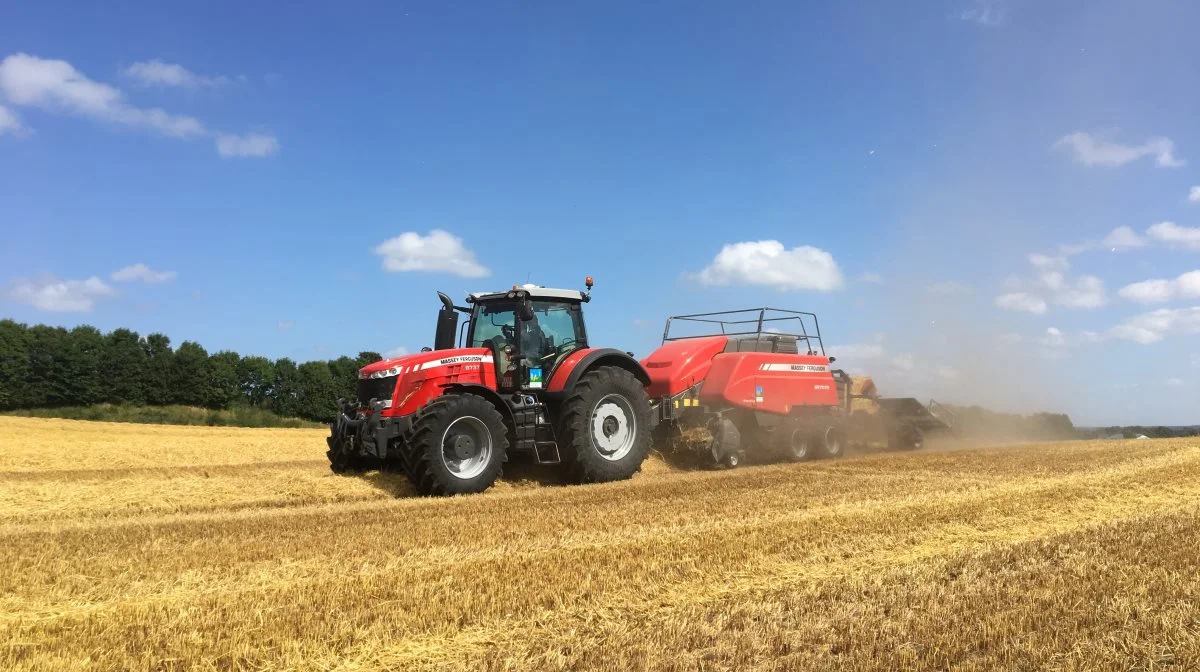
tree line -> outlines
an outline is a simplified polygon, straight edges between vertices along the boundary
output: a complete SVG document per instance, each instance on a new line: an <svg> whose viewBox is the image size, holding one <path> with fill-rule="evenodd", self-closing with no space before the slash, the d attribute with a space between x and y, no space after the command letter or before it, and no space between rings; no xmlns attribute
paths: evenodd
<svg viewBox="0 0 1200 672"><path fill-rule="evenodd" d="M0 410L86 406L101 403L162 406L180 405L220 409L248 406L271 411L277 415L327 422L335 416L337 398L354 399L358 368L383 358L376 352L361 352L355 357L343 356L333 360L298 363L288 358L270 359L259 356L245 356L226 350L210 353L197 342L185 341L173 349L169 337L157 332L144 336L123 327L106 334L91 326L82 325L70 329L40 325L29 326L7 319L0 321Z"/></svg>

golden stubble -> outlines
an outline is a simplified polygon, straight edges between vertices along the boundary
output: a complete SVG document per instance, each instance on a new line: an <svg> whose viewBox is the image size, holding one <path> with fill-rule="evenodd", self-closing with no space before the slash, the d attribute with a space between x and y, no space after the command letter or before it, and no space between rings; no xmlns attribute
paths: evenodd
<svg viewBox="0 0 1200 672"><path fill-rule="evenodd" d="M396 475L334 476L325 465L322 431L171 427L0 417L0 669L538 669L839 669L1197 669L1200 661L1200 440L1084 442L899 454L878 453L839 460L689 472L654 457L630 482L565 487L537 469L512 467L507 480L483 495L445 500L417 499Z"/></svg>

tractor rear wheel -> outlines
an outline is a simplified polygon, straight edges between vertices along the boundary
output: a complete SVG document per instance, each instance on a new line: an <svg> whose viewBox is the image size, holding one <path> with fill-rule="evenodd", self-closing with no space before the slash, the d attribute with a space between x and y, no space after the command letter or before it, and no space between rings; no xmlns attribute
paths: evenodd
<svg viewBox="0 0 1200 672"><path fill-rule="evenodd" d="M406 472L420 494L442 496L482 492L492 486L500 476L508 445L507 432L502 415L486 398L467 393L444 395L428 403L418 414L405 449L408 453L404 460Z"/></svg>
<svg viewBox="0 0 1200 672"><path fill-rule="evenodd" d="M651 419L649 399L640 381L630 371L614 366L604 366L589 371L582 376L561 406L560 451L567 471L573 481L581 483L603 482L627 479L640 470L651 442Z"/></svg>

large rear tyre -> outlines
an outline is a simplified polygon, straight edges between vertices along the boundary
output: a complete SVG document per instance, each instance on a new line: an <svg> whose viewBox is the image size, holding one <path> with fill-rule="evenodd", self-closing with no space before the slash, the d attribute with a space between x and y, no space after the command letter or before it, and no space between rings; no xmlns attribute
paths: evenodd
<svg viewBox="0 0 1200 672"><path fill-rule="evenodd" d="M593 483L628 479L640 469L651 443L651 416L648 396L639 380L630 372L619 367L605 366L587 372L579 380L561 407L560 452L570 480L580 483Z"/></svg>
<svg viewBox="0 0 1200 672"><path fill-rule="evenodd" d="M414 423L406 448L409 452L404 461L407 473L420 495L443 496L483 492L491 487L500 476L508 445L507 432L501 413L487 400L474 394L447 394L428 403L419 413Z"/></svg>

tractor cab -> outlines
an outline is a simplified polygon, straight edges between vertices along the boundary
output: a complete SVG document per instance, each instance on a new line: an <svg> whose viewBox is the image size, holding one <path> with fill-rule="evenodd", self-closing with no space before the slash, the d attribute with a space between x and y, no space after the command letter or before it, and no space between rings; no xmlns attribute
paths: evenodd
<svg viewBox="0 0 1200 672"><path fill-rule="evenodd" d="M558 365L572 352L589 347L581 305L590 299L590 294L581 291L548 288L527 284L504 292L479 292L470 294L467 299L470 308L455 307L444 294L440 295L445 306L441 311L435 349L470 348L487 348L493 351L498 389L503 390L542 390ZM468 321L458 328L456 311L469 314Z"/></svg>

